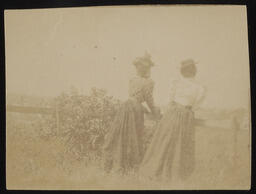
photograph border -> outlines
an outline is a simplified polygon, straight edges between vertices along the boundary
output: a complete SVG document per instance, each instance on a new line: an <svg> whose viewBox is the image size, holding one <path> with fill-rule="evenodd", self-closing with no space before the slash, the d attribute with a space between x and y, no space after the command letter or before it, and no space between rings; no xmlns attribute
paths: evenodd
<svg viewBox="0 0 256 194"><path fill-rule="evenodd" d="M255 110L255 92L256 58L255 60L256 53L256 49L255 45L256 41L255 37L256 33L256 14L254 14L256 6L256 0L182 0L133 0L127 1L115 0L117 1L106 0L102 1L98 0L43 0L39 1L31 0L1 0L1 13L0 15L1 19L1 41L0 39L1 47L1 52L0 61L1 65L0 78L1 79L0 84L1 93L0 98L0 108L1 112L0 117L1 128L0 141L1 146L0 167L0 193L31 193L33 192L38 193L67 192L78 193L86 191L68 190L59 191L53 190L7 190L6 187L6 115L6 91L5 58L5 48L4 25L4 11L8 9L29 9L52 8L82 7L97 6L133 5L200 5L198 4L207 5L247 5L248 33L249 49L250 71L251 97L251 188L250 192L256 191L255 174L256 170L255 151L255 121L254 117L256 117ZM176 191L168 190L161 190L161 192L168 192L183 193L187 192L206 193L214 193L218 192L223 193L249 193L245 190L243 191L227 190L201 190L197 191L189 190L174 190ZM99 192L96 190L88 190L85 192ZM114 192L121 192L116 190ZM141 190L140 192L145 192Z"/></svg>

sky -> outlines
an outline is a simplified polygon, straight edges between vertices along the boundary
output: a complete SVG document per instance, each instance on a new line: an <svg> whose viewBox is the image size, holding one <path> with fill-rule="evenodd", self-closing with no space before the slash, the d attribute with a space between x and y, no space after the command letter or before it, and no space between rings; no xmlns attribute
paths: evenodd
<svg viewBox="0 0 256 194"><path fill-rule="evenodd" d="M108 93L122 100L128 99L128 80L136 74L132 62L136 57L144 55L145 51L150 53L155 64L152 70L152 78L155 82L154 96L157 105L163 105L168 103L170 80L179 76L179 66L181 61L188 58L192 58L198 62L198 69L197 82L207 88L207 95L203 106L211 108L225 108L248 107L249 99L249 67L246 6L187 6L157 6L117 6L74 8L65 8L22 10L5 10L6 77L6 87L7 93L16 93L40 96L56 96L74 86L82 93L86 94L92 86L107 89Z"/></svg>

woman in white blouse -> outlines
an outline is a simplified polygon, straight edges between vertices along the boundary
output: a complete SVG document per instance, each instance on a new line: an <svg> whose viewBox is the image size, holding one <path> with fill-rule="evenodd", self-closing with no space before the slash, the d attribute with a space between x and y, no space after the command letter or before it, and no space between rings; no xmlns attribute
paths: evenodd
<svg viewBox="0 0 256 194"><path fill-rule="evenodd" d="M180 79L172 81L171 86L170 104L168 109L159 123L158 127L146 152L139 172L150 177L166 178L170 179L174 165L174 156L178 154L178 164L175 168L178 172L179 177L183 180L189 177L194 170L195 154L195 139L194 116L194 110L199 107L204 98L205 90L203 87L196 83L194 79L197 71L196 64L191 58L181 63L180 73L182 75Z"/></svg>

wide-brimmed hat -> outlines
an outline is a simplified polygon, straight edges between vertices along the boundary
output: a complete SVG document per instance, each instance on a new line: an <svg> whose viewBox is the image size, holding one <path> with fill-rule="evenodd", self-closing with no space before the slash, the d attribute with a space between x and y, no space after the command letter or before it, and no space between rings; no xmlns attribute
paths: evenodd
<svg viewBox="0 0 256 194"><path fill-rule="evenodd" d="M181 61L181 67L185 67L198 64L198 62L196 62L192 59L188 59Z"/></svg>
<svg viewBox="0 0 256 194"><path fill-rule="evenodd" d="M133 63L136 67L139 66L147 67L149 68L154 66L155 65L152 61L151 58L151 54L150 56L147 52L143 55L145 56L139 57L137 57L133 62Z"/></svg>

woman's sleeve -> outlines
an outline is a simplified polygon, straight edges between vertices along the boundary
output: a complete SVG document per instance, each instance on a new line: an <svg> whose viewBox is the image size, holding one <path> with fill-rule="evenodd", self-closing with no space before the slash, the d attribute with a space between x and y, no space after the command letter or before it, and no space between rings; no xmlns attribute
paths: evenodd
<svg viewBox="0 0 256 194"><path fill-rule="evenodd" d="M200 87L198 93L197 99L195 104L194 109L198 109L198 108L204 100L206 96L206 88L204 87Z"/></svg>
<svg viewBox="0 0 256 194"><path fill-rule="evenodd" d="M154 112L155 106L153 97L154 83L151 79L150 82L147 83L145 89L145 100L152 113Z"/></svg>
<svg viewBox="0 0 256 194"><path fill-rule="evenodd" d="M176 88L177 80L172 80L170 84L169 93L169 99L171 103L174 99L176 90Z"/></svg>

